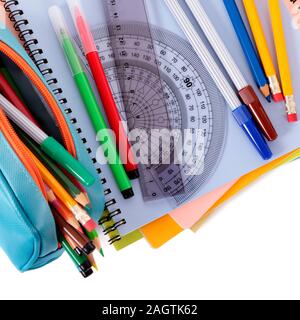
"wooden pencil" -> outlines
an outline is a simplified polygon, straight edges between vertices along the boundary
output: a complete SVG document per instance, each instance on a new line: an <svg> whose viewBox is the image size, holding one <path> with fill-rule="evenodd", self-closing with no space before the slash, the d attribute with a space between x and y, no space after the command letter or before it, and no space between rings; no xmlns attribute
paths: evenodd
<svg viewBox="0 0 300 320"><path fill-rule="evenodd" d="M37 158L28 148L28 151L40 172L43 179L46 184L51 188L54 193L62 202L65 206L71 210L75 217L88 231L92 231L97 228L97 224L88 214L68 193L61 185L53 176L49 171Z"/></svg>
<svg viewBox="0 0 300 320"><path fill-rule="evenodd" d="M282 88L285 99L287 115L289 122L295 122L298 120L297 113L296 103L295 99L290 66L289 63L289 59L287 50L285 37L284 30L281 13L280 2L279 0L269 0L269 9L271 18L272 26L273 33L277 56L277 57L282 85Z"/></svg>
<svg viewBox="0 0 300 320"><path fill-rule="evenodd" d="M273 98L275 102L279 102L284 99L279 81L277 76L275 67L273 61L266 38L259 14L254 0L243 0L244 6L253 35L260 57L267 77L268 79Z"/></svg>

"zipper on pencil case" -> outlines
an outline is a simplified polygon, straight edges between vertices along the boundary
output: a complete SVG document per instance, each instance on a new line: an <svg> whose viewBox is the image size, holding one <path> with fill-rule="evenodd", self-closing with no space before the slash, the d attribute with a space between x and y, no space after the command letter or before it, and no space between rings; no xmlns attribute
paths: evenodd
<svg viewBox="0 0 300 320"><path fill-rule="evenodd" d="M4 112L0 108L0 129L6 139L15 153L18 157L42 193L46 200L46 190L40 173L34 162L31 157L28 153L23 143L20 139L11 125Z"/></svg>
<svg viewBox="0 0 300 320"><path fill-rule="evenodd" d="M43 195L46 201L48 200L46 189L41 175L36 165L31 157L28 152L26 147L13 128L11 124L3 111L0 108L0 130L12 149L18 157L29 174ZM36 229L30 224L30 229L36 233ZM58 244L57 250L62 249L59 242Z"/></svg>
<svg viewBox="0 0 300 320"><path fill-rule="evenodd" d="M14 51L14 50L4 43L0 41L0 52L2 52L9 58L19 67L35 86L45 100L51 111L52 112L57 123L63 139L66 148L76 159L76 151L75 144L68 126L60 108L59 107L55 99L49 91L47 87L39 77L32 69L28 63Z"/></svg>
<svg viewBox="0 0 300 320"><path fill-rule="evenodd" d="M55 99L49 91L45 84L43 82L36 74L24 59L18 55L15 51L5 44L0 41L0 51L2 52L16 64L32 82L34 84L45 100L50 108L51 112L52 112L59 127L65 146L70 153L76 158L76 151L73 139L68 126L62 113ZM85 191L83 187L78 182L74 181L82 191Z"/></svg>

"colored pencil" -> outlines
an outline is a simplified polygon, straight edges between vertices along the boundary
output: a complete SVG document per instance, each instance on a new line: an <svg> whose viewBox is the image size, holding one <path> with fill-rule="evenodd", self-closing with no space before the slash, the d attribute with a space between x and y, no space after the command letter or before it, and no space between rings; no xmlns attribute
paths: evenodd
<svg viewBox="0 0 300 320"><path fill-rule="evenodd" d="M114 140L103 116L101 110L86 73L84 69L75 47L74 42L71 36L61 10L58 6L52 6L49 10L49 15L58 38L60 42L66 58L69 64L74 80L90 118L95 131L99 140L100 144L103 148L104 154L107 160L115 180L124 198L127 199L134 196L133 188L122 163Z"/></svg>
<svg viewBox="0 0 300 320"><path fill-rule="evenodd" d="M74 227L78 232L84 233L79 223L76 219L71 211L67 208L64 205L59 199L57 199L53 191L46 185L45 184L48 198L48 201L64 219L67 223Z"/></svg>
<svg viewBox="0 0 300 320"><path fill-rule="evenodd" d="M247 137L249 139L263 159L269 159L272 157L272 153L252 117L246 106L242 104L234 91L208 50L186 14L178 2L173 0L165 0L166 4L181 28L189 40L190 43L214 81L227 102L232 111L233 116L243 130Z"/></svg>
<svg viewBox="0 0 300 320"><path fill-rule="evenodd" d="M57 162L65 169L85 185L90 186L94 184L95 180L94 176L90 174L84 166L77 160L61 145L53 138L48 136L37 126L20 111L9 101L0 93L0 106L11 120L26 133L37 143L38 143L43 151L55 161Z"/></svg>
<svg viewBox="0 0 300 320"><path fill-rule="evenodd" d="M95 259L93 253L92 253L88 255L87 258L90 263L96 271L99 271L99 269Z"/></svg>
<svg viewBox="0 0 300 320"><path fill-rule="evenodd" d="M64 236L67 241L74 251L80 256L85 255L82 251L80 247L78 247L78 245L66 234L64 234Z"/></svg>
<svg viewBox="0 0 300 320"><path fill-rule="evenodd" d="M28 96L25 97L26 94L23 92L27 92L25 89L21 92L18 86L23 86L24 77L23 79L18 76L12 75L9 69L7 69L0 59L0 71L13 90L14 92L23 104L28 110L28 114L32 115L28 118L44 131L55 139L61 144L63 144L62 138L60 130L57 130L57 126L55 120L51 116L51 111L48 112L45 108L44 101L38 96L28 91ZM26 97L28 102L30 100L31 105L26 104ZM12 100L8 98L8 100L14 104ZM24 99L22 98L24 94ZM18 107L18 103L16 106Z"/></svg>
<svg viewBox="0 0 300 320"><path fill-rule="evenodd" d="M91 231L97 228L97 225L84 209L81 208L78 204L67 192L59 183L53 176L49 171L37 158L28 148L28 151L40 172L43 179L46 184L51 188L54 193L69 210L73 213L75 217L87 230Z"/></svg>
<svg viewBox="0 0 300 320"><path fill-rule="evenodd" d="M122 120L108 81L94 40L89 26L82 9L81 4L78 0L68 0L69 7L79 36L81 40L85 54L95 81L109 123L116 136L117 144L118 145L121 158L129 178L134 179L139 178L138 166L134 161L134 157L131 146L128 140L128 138L123 126Z"/></svg>
<svg viewBox="0 0 300 320"><path fill-rule="evenodd" d="M66 190L78 203L84 207L88 206L90 204L89 199L85 196L87 195L79 190L79 189L60 168L56 165L54 161L49 158L39 147L36 143L21 130L16 129L18 134L26 145L35 155L47 168L51 173Z"/></svg>
<svg viewBox="0 0 300 320"><path fill-rule="evenodd" d="M72 240L76 245L76 246L80 248L85 255L89 255L90 254L96 249L94 245L85 235L80 233L63 219L58 212L54 209L52 209L52 212L57 226L62 234L62 235L66 235L72 239Z"/></svg>
<svg viewBox="0 0 300 320"><path fill-rule="evenodd" d="M193 14L221 61L230 77L235 85L244 104L248 106L253 116L261 130L269 141L273 141L278 137L277 133L272 124L271 120L270 120L254 90L247 82L223 41L217 32L205 11L199 1L191 0L186 0L186 2Z"/></svg>
<svg viewBox="0 0 300 320"><path fill-rule="evenodd" d="M265 98L271 103L271 95L269 85L260 60L256 52L256 50L250 37L241 15L237 6L235 0L224 0L224 3L232 23L239 40L244 53L257 84Z"/></svg>
<svg viewBox="0 0 300 320"><path fill-rule="evenodd" d="M21 93L14 80L12 76L8 70L3 64L1 60L0 61L0 71L5 78L6 80L10 85L14 92L24 104Z"/></svg>
<svg viewBox="0 0 300 320"><path fill-rule="evenodd" d="M260 56L266 75L268 79L273 98L275 102L280 102L284 99L279 81L277 76L275 67L273 61L266 38L265 34L259 14L254 0L243 0L244 6L253 35Z"/></svg>
<svg viewBox="0 0 300 320"><path fill-rule="evenodd" d="M281 14L280 4L280 0L269 0L269 9L271 18L273 33L277 56L283 92L285 98L287 115L289 122L294 122L298 121L296 103L295 99L291 73L289 62L288 52L287 52L285 36L284 31Z"/></svg>
<svg viewBox="0 0 300 320"><path fill-rule="evenodd" d="M37 122L36 121L31 113L16 93L14 89L11 85L7 80L5 76L1 70L0 75L0 92L21 112L36 125L38 126Z"/></svg>
<svg viewBox="0 0 300 320"><path fill-rule="evenodd" d="M91 232L86 231L86 234L91 241L93 241L93 242L97 249L104 258L104 253L102 248L100 239L97 231L95 230L94 230Z"/></svg>

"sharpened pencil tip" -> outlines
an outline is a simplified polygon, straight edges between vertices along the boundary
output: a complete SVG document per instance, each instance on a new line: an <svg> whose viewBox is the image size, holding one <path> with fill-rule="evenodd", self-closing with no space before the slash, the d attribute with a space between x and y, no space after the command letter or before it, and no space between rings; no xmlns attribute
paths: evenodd
<svg viewBox="0 0 300 320"><path fill-rule="evenodd" d="M101 253L102 257L104 257L104 253L102 247L100 250L100 255Z"/></svg>
<svg viewBox="0 0 300 320"><path fill-rule="evenodd" d="M96 269L94 270L98 272L99 270L98 266L96 265L97 264L93 265L93 268Z"/></svg>

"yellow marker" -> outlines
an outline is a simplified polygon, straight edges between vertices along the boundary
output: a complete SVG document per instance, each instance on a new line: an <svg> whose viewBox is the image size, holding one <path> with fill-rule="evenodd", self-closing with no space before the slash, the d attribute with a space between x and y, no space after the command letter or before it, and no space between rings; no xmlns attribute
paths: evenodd
<svg viewBox="0 0 300 320"><path fill-rule="evenodd" d="M297 120L296 102L295 101L292 81L287 50L281 14L280 4L280 0L269 0L269 7L272 25L274 40L276 49L279 68L282 84L283 93L285 98L288 117L288 122L296 122Z"/></svg>
<svg viewBox="0 0 300 320"><path fill-rule="evenodd" d="M256 7L255 0L243 0L244 5L245 9L251 28L256 44L258 50L264 67L265 72L268 78L271 91L275 102L279 102L284 99L282 93L279 81L277 76L276 71L271 55L265 35L261 21Z"/></svg>

